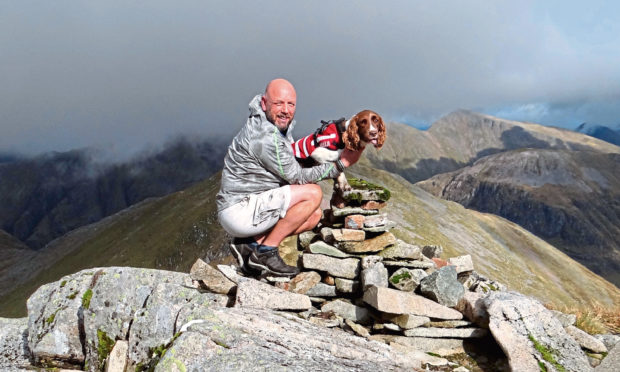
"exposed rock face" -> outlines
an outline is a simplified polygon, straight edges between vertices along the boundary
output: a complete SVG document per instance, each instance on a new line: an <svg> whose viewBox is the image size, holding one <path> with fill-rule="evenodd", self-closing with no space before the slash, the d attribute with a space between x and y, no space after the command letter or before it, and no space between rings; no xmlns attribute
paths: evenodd
<svg viewBox="0 0 620 372"><path fill-rule="evenodd" d="M311 303L308 296L300 294L288 292L250 278L241 278L238 283L236 302L236 306L270 309L289 310L305 310L311 308Z"/></svg>
<svg viewBox="0 0 620 372"><path fill-rule="evenodd" d="M455 266L457 274L464 272L473 271L474 267L471 255L463 255L465 256L452 257L447 260L448 264Z"/></svg>
<svg viewBox="0 0 620 372"><path fill-rule="evenodd" d="M409 259L412 260L422 260L422 255L420 247L415 245L409 244L399 239L395 245L388 247L379 253L380 256L387 260Z"/></svg>
<svg viewBox="0 0 620 372"><path fill-rule="evenodd" d="M489 329L507 356L512 370L517 371L532 371L539 370L539 364L543 364L548 370L559 370L559 365L567 371L587 371L592 370L587 359L577 343L565 332L563 327L550 311L537 301L517 293L497 292L489 295L483 301L489 315Z"/></svg>
<svg viewBox="0 0 620 372"><path fill-rule="evenodd" d="M571 325L565 328L566 332L578 342L581 347L589 350L595 353L605 353L608 351L607 348L603 342L590 335L583 331Z"/></svg>
<svg viewBox="0 0 620 372"><path fill-rule="evenodd" d="M463 286L458 282L456 270L454 266L444 266L430 275L424 278L420 282L420 290L422 294L445 306L452 307L456 306L458 302L465 292Z"/></svg>
<svg viewBox="0 0 620 372"><path fill-rule="evenodd" d="M359 273L359 259L353 258L340 259L318 254L304 254L302 259L303 265L306 269L312 269L325 271L334 276L352 279L356 278Z"/></svg>
<svg viewBox="0 0 620 372"><path fill-rule="evenodd" d="M616 153L604 153L592 151L573 151L542 149L526 149L499 153L481 159L474 164L446 175L440 175L416 184L442 198L457 202L468 208L498 215L518 224L542 238L553 241L553 245L601 276L618 286L620 282L620 247L616 241L620 231L620 181L617 176L617 171L620 167L620 156Z"/></svg>
<svg viewBox="0 0 620 372"><path fill-rule="evenodd" d="M404 353L395 351L387 346L334 330L316 326L291 314L270 312L265 310L229 309L210 309L203 314L202 319L184 325L177 323L178 328L184 330L178 338L170 345L157 365L156 371L164 371L182 365L185 370L214 370L221 371L260 370L293 370L297 371L322 370L348 371L352 370L371 371L389 369L402 370L420 367L420 363Z"/></svg>
<svg viewBox="0 0 620 372"><path fill-rule="evenodd" d="M194 264L190 270L190 277L194 280L201 281L205 288L212 292L222 294L229 294L237 285L229 279L218 270L205 263L202 259L198 259Z"/></svg>
<svg viewBox="0 0 620 372"><path fill-rule="evenodd" d="M152 338L172 330L179 302L185 303L195 301L202 307L215 302L225 306L228 297L209 293L202 294L186 285L192 281L187 274L147 269L119 268L105 268L83 271L41 287L29 298L29 344L36 362L62 366L80 365L85 362L93 369L99 369L110 351L115 339L130 340L132 336L140 339L140 347L131 349L130 355L145 355L144 349ZM130 337L129 333L130 324L134 332ZM160 300L148 302L151 297Z"/></svg>
<svg viewBox="0 0 620 372"><path fill-rule="evenodd" d="M321 277L318 273L311 271L307 272L303 272L299 274L294 278L290 282L290 291L295 293L304 294L311 288L321 281Z"/></svg>
<svg viewBox="0 0 620 372"><path fill-rule="evenodd" d="M392 244L396 243L396 239L393 234L386 232L373 238L358 242L343 242L339 244L339 248L349 253L369 253L382 251L385 248Z"/></svg>
<svg viewBox="0 0 620 372"><path fill-rule="evenodd" d="M24 368L30 365L30 351L28 345L28 318L11 319L5 318L0 318L0 369L4 370L8 370L12 368Z"/></svg>
<svg viewBox="0 0 620 372"><path fill-rule="evenodd" d="M617 372L618 368L620 365L620 347L615 347L611 349L608 355L595 370L597 372Z"/></svg>
<svg viewBox="0 0 620 372"><path fill-rule="evenodd" d="M370 267L362 270L361 276L362 288L365 289L371 286L388 287L388 271L380 261Z"/></svg>
<svg viewBox="0 0 620 372"><path fill-rule="evenodd" d="M433 245L428 245L423 247L422 251L423 255L430 259L436 258L440 258L441 254L443 253L443 249L441 246Z"/></svg>
<svg viewBox="0 0 620 372"><path fill-rule="evenodd" d="M396 288L405 291L415 291L420 284L421 280L428 276L428 275L424 270L420 269L415 269L401 268L396 270L389 279L389 283Z"/></svg>
<svg viewBox="0 0 620 372"><path fill-rule="evenodd" d="M346 302L342 300L335 300L325 304L321 307L321 311L326 312L332 312L341 317L347 319L364 324L370 322L370 312L366 308L354 305L350 303Z"/></svg>
<svg viewBox="0 0 620 372"><path fill-rule="evenodd" d="M27 304L28 310L29 347L33 354L35 362L45 362L52 358L51 365L63 366L83 363L85 358L80 337L81 332L79 325L83 318L84 309L82 304L84 296L94 279L95 270L88 270L62 278L59 282L49 283L39 288L29 299Z"/></svg>
<svg viewBox="0 0 620 372"><path fill-rule="evenodd" d="M395 314L412 314L443 319L462 319L462 314L455 310L446 307L420 296L408 292L404 292L392 289L373 286L366 290L364 297L364 301L379 311Z"/></svg>

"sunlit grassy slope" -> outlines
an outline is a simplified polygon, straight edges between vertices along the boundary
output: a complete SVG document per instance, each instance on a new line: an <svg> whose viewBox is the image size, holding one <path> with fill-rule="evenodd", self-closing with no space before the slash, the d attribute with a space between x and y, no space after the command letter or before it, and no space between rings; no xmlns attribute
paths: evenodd
<svg viewBox="0 0 620 372"><path fill-rule="evenodd" d="M620 305L620 291L561 252L518 226L498 217L465 209L457 203L441 200L412 185L401 177L387 172L367 167L365 159L348 173L388 187L393 193L386 211L390 218L399 224L394 233L404 240L418 244L441 244L447 257L471 253L477 270L483 274L505 283L508 287L558 305L575 306L596 302L606 305ZM186 190L156 199L150 199L99 222L82 228L54 242L52 247L56 253L45 268L0 300L1 316L25 316L25 299L40 285L85 268L116 265L159 268L187 271L196 258L221 259L228 255L227 239L216 218L215 195L219 187L219 174ZM326 191L331 188L331 180L322 184Z"/></svg>
<svg viewBox="0 0 620 372"><path fill-rule="evenodd" d="M25 299L40 285L85 268L104 266L128 266L187 271L198 257L212 259L217 259L229 253L221 248L227 243L226 235L217 222L215 200L215 196L219 188L219 174L185 190L160 198L149 199L94 224L83 227L54 241L35 259L40 266L38 273L0 299L0 316L20 316L25 314ZM31 265L28 261L21 265Z"/></svg>

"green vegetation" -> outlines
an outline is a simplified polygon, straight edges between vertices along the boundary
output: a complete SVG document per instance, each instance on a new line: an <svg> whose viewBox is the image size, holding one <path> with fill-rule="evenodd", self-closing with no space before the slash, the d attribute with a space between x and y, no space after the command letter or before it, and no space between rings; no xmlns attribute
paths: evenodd
<svg viewBox="0 0 620 372"><path fill-rule="evenodd" d="M406 279L410 279L411 277L410 273L408 271L404 271L400 274L396 275L391 278L390 279L391 282L395 284L398 284L401 280Z"/></svg>
<svg viewBox="0 0 620 372"><path fill-rule="evenodd" d="M542 358L546 361L553 365L559 372L566 372L565 368L556 361L555 357L556 351L550 349L541 344L530 334L528 337L530 341L534 344L534 348L540 353ZM543 363L538 362L542 372L543 371L546 372L547 370Z"/></svg>
<svg viewBox="0 0 620 372"><path fill-rule="evenodd" d="M102 367L105 360L112 350L116 341L112 339L106 334L107 333L98 328L97 332L98 344L97 349L99 360L100 367Z"/></svg>
<svg viewBox="0 0 620 372"><path fill-rule="evenodd" d="M65 280L63 280L60 284L60 288L62 288L66 285L67 281Z"/></svg>
<svg viewBox="0 0 620 372"><path fill-rule="evenodd" d="M177 332L170 341L165 344L159 345L155 347L149 348L149 354L151 358L147 365L141 364L143 363L138 363L135 368L135 372L141 372L143 371L152 372L159 361L174 342L181 334L180 332Z"/></svg>
<svg viewBox="0 0 620 372"><path fill-rule="evenodd" d="M54 321L56 313L57 313L57 311L53 313L47 318L45 320L46 323L50 324Z"/></svg>
<svg viewBox="0 0 620 372"><path fill-rule="evenodd" d="M375 191L378 197L382 201L388 201L391 196L391 192L387 188L374 184L362 179L358 178L348 178L348 182L353 189ZM363 201L362 196L358 193L353 192L343 197L346 201L355 203L359 204Z"/></svg>
<svg viewBox="0 0 620 372"><path fill-rule="evenodd" d="M76 291L72 293L65 298L69 299L75 299L78 293L78 291Z"/></svg>
<svg viewBox="0 0 620 372"><path fill-rule="evenodd" d="M84 309L89 309L91 299L92 299L93 292L92 289L88 288L84 293L82 297L82 307L86 308Z"/></svg>
<svg viewBox="0 0 620 372"><path fill-rule="evenodd" d="M580 329L589 334L598 334L611 333L616 334L620 333L620 306L602 306L598 304L590 304L589 306L581 307L558 306L551 302L547 302L545 305L548 309L557 310L566 314L572 314L576 316L575 326Z"/></svg>

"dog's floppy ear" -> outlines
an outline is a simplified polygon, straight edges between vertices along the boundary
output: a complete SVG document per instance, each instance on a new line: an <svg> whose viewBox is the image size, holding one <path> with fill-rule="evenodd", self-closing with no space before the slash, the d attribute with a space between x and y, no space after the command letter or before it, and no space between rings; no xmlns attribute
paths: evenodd
<svg viewBox="0 0 620 372"><path fill-rule="evenodd" d="M356 115L350 119L349 124L346 130L343 135L343 141L347 149L354 151L360 150L361 140L358 131L358 125L357 123L358 119L358 115Z"/></svg>
<svg viewBox="0 0 620 372"><path fill-rule="evenodd" d="M377 144L376 148L379 149L382 147L386 139L386 127L383 120L381 116L377 115L378 121L377 127L378 133Z"/></svg>

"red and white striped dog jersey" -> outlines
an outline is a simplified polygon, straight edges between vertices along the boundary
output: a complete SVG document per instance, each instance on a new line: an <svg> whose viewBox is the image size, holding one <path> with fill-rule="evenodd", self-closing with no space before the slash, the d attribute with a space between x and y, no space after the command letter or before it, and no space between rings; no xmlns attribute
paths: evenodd
<svg viewBox="0 0 620 372"><path fill-rule="evenodd" d="M316 137L316 142L315 139L315 133L311 134L298 140L292 144L294 155L298 158L305 159L311 156L311 155L317 147L322 147L334 151L342 148L341 141L341 135L335 123L329 123Z"/></svg>

